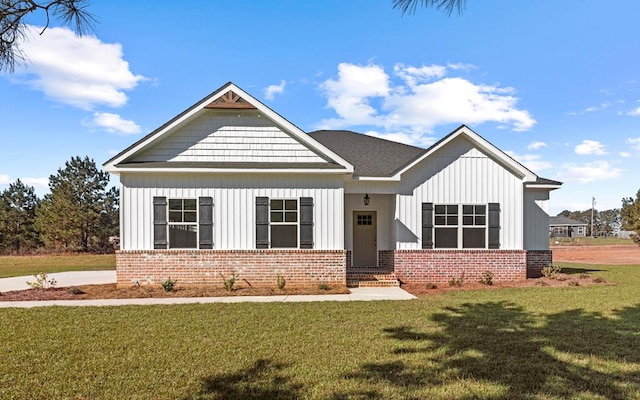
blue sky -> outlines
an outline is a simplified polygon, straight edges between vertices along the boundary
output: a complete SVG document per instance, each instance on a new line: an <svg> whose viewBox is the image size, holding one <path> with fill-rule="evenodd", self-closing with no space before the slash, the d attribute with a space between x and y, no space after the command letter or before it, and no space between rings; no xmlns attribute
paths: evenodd
<svg viewBox="0 0 640 400"><path fill-rule="evenodd" d="M244 1L137 2L113 0L92 2L90 9L99 21L94 34L80 38L55 25L41 36L36 33L22 47L30 61L13 74L0 75L0 113L2 124L0 154L0 190L18 178L36 187L39 196L47 192L48 177L74 155L88 155L99 164L230 80L306 131L322 128L349 129L426 147L463 123L543 177L564 181L563 187L551 194L551 213L590 208L594 196L599 209L618 208L622 197L634 196L640 187L640 36L637 32L638 0L598 1L556 1L468 0L465 14L448 16L432 9L418 9L415 15L401 15L388 0ZM35 16L28 21L37 28L44 22Z"/></svg>

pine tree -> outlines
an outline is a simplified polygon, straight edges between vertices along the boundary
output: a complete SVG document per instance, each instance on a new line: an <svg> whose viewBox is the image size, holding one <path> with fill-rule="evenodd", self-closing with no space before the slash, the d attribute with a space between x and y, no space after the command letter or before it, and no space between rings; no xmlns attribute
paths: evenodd
<svg viewBox="0 0 640 400"><path fill-rule="evenodd" d="M38 235L35 229L35 214L39 201L36 195L33 187L23 184L19 179L14 183L10 184L8 188L4 190L0 196L0 250L4 253L19 253L34 249L38 246Z"/></svg>
<svg viewBox="0 0 640 400"><path fill-rule="evenodd" d="M93 160L88 158L72 157L70 161L65 163L65 168L58 169L57 175L51 175L49 179L50 193L45 196L37 211L36 225L46 246L57 250L102 252L109 250L108 237L117 233L118 225L118 192L113 188L107 190L109 176L106 172L98 170Z"/></svg>
<svg viewBox="0 0 640 400"><path fill-rule="evenodd" d="M630 230L635 232L634 239L636 242L640 243L640 191L639 189L634 200L632 197L622 199L622 207L620 211L622 219L622 227L626 230Z"/></svg>

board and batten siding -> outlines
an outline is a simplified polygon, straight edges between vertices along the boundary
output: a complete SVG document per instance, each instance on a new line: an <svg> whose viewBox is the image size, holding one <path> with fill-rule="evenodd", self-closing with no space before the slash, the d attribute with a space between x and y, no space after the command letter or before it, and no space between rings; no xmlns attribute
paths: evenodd
<svg viewBox="0 0 640 400"><path fill-rule="evenodd" d="M214 249L236 250L245 249L255 249L255 198L261 196L298 199L302 197L312 197L314 201L314 249L344 249L343 208L343 179L341 175L324 176L316 175L304 175L232 174L215 176L203 174L176 174L128 173L121 175L120 199L121 203L121 249L126 250L153 250L153 196L163 196L169 198L197 198L203 196L212 197L214 206Z"/></svg>
<svg viewBox="0 0 640 400"><path fill-rule="evenodd" d="M179 128L168 137L156 143L149 149L134 157L131 161L139 162L170 161L227 162L321 162L325 160L286 133L269 119L260 115L257 111L232 112L216 110L208 110L190 122Z"/></svg>
<svg viewBox="0 0 640 400"><path fill-rule="evenodd" d="M525 188L524 193L524 249L529 250L549 250L549 216L548 212L549 198L549 191L546 189L541 189Z"/></svg>
<svg viewBox="0 0 640 400"><path fill-rule="evenodd" d="M457 138L408 171L403 174L400 190L396 200L396 248L402 250L421 249L421 207L423 202L431 202L435 204L477 204L500 203L500 249L523 249L523 181L486 154L474 147L472 143L463 138ZM406 235L407 230L415 235Z"/></svg>

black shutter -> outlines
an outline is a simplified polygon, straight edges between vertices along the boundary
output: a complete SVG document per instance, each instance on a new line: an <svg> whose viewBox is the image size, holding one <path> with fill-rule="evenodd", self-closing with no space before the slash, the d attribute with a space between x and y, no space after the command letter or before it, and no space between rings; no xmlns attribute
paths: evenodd
<svg viewBox="0 0 640 400"><path fill-rule="evenodd" d="M433 203L422 203L422 249L433 249Z"/></svg>
<svg viewBox="0 0 640 400"><path fill-rule="evenodd" d="M166 197L153 197L153 216L154 234L153 239L154 249L167 249L167 202Z"/></svg>
<svg viewBox="0 0 640 400"><path fill-rule="evenodd" d="M488 249L499 249L500 247L499 235L500 227L500 203L489 203L488 208Z"/></svg>
<svg viewBox="0 0 640 400"><path fill-rule="evenodd" d="M300 197L300 249L313 249L313 198L309 197Z"/></svg>
<svg viewBox="0 0 640 400"><path fill-rule="evenodd" d="M269 226L269 197L256 197L256 249L265 249L269 248L268 234Z"/></svg>
<svg viewBox="0 0 640 400"><path fill-rule="evenodd" d="M213 201L212 197L199 197L199 249L213 249Z"/></svg>

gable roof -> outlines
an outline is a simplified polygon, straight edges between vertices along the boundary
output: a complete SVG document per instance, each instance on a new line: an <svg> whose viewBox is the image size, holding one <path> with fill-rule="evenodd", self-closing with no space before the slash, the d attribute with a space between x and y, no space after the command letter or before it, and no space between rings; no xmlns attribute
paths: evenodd
<svg viewBox="0 0 640 400"><path fill-rule="evenodd" d="M195 172L206 172L214 170L227 171L240 171L248 169L246 163L193 163L186 165L173 162L142 162L136 163L130 162L134 155L139 154L198 116L212 109L235 110L256 110L279 126L293 138L326 160L326 163L273 163L265 169L274 172L308 171L310 169L321 171L348 173L353 173L353 166L343 158L308 135L296 126L231 82L229 82L194 104L167 122L104 163L105 171L113 173L147 170L157 171L170 169L174 167Z"/></svg>
<svg viewBox="0 0 640 400"><path fill-rule="evenodd" d="M425 149L370 136L346 130L321 130L308 133L311 137L331 149L354 166L354 175L372 177L391 177L404 167L425 153Z"/></svg>
<svg viewBox="0 0 640 400"><path fill-rule="evenodd" d="M308 134L345 159L354 166L354 175L360 178L387 179L397 181L401 180L401 175L458 137L464 137L522 179L527 187L545 189L556 189L562 186L561 182L540 177L483 138L465 125L461 125L449 134L426 149L399 143L346 130L321 130L312 132Z"/></svg>
<svg viewBox="0 0 640 400"><path fill-rule="evenodd" d="M559 216L553 216L549 217L549 224L550 226L554 225L555 226L586 226L589 224L573 220L562 215L557 215Z"/></svg>

